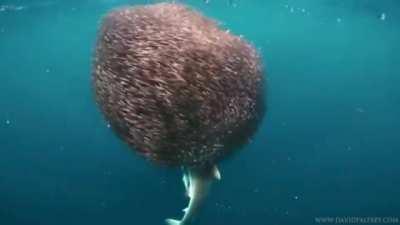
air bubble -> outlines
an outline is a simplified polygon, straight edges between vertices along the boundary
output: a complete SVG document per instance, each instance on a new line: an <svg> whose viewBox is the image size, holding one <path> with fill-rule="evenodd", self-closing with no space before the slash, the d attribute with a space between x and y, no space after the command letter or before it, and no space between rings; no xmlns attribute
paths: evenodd
<svg viewBox="0 0 400 225"><path fill-rule="evenodd" d="M380 20L384 21L385 19L386 21L386 14L384 13L382 13L380 17Z"/></svg>

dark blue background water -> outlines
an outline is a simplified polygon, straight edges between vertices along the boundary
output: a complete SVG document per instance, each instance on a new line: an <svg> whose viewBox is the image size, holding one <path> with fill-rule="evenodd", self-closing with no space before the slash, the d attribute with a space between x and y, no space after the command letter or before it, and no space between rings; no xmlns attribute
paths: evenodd
<svg viewBox="0 0 400 225"><path fill-rule="evenodd" d="M197 224L219 225L273 224L316 224L315 217L364 216L393 217L400 216L400 88L400 3L395 0L270 0L229 1L212 0L207 4L200 0L185 2L219 21L234 33L243 35L260 49L268 72L268 114L252 144L233 158L221 163L222 182L216 183ZM85 0L79 1L35 0L0 0L0 225L141 224L152 225L162 224L165 217L180 217L182 208L186 205L180 171L163 168L151 164L131 152L107 127L94 103L90 83L90 64L99 21L108 10L118 5L147 3L152 1Z"/></svg>

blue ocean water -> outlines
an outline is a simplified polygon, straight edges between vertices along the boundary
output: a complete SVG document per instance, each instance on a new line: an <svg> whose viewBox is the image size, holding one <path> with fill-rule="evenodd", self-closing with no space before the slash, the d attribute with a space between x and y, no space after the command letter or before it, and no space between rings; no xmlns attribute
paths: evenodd
<svg viewBox="0 0 400 225"><path fill-rule="evenodd" d="M222 180L215 185L196 223L206 225L235 225L258 224L262 225L319 224L318 218L375 217L381 218L392 217L392 223L400 223L400 85L400 2L396 0L235 0L192 0L183 2L220 22L233 33L244 36L260 50L266 68L268 112L251 144L234 157L221 163ZM140 224L153 225L162 224L166 217L179 217L186 203L180 170L155 166L133 153L110 130L94 103L90 76L91 62L99 21L106 12L115 7L126 5L149 4L157 1L95 0L68 1L64 0L0 0L0 225Z"/></svg>

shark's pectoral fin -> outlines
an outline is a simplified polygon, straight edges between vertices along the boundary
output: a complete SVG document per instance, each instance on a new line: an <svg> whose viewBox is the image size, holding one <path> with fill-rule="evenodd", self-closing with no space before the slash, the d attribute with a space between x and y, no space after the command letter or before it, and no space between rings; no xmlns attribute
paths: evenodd
<svg viewBox="0 0 400 225"><path fill-rule="evenodd" d="M221 180L221 175L219 170L217 166L215 164L212 169L212 172L215 179L220 180Z"/></svg>

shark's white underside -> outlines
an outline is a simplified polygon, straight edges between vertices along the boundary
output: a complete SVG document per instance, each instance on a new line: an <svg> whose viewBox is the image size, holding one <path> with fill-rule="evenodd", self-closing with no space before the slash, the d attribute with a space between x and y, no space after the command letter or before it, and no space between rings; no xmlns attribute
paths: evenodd
<svg viewBox="0 0 400 225"><path fill-rule="evenodd" d="M214 166L197 169L187 169L187 172L184 172L183 178L183 182L185 186L186 192L187 195L190 199L188 207L183 210L184 214L181 220L170 219L166 219L167 225L189 225L193 218L197 213L197 212L208 193L210 187L212 183L216 180L220 180L221 176L218 169L214 164Z"/></svg>

